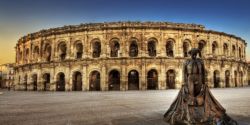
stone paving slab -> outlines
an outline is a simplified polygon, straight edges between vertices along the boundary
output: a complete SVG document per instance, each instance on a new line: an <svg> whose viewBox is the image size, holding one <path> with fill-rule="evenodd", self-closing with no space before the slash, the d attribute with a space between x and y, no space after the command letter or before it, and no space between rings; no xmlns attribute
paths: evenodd
<svg viewBox="0 0 250 125"><path fill-rule="evenodd" d="M169 125L162 120L162 119L165 112L175 98L179 90L167 90L145 91L120 91L98 92L54 92L10 91L0 90L2 93L0 96L0 125ZM232 117L239 122L240 125L250 125L250 87L243 88L226 88L212 89L213 94L223 106L227 109L227 113Z"/></svg>

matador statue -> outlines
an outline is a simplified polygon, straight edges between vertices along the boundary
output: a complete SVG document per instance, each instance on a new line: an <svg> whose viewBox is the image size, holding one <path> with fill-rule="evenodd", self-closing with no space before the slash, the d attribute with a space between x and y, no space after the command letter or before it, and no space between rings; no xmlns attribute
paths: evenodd
<svg viewBox="0 0 250 125"><path fill-rule="evenodd" d="M171 105L170 107L164 115L164 120L172 125L237 125L237 122L231 118L226 114L226 111L215 98L210 91L208 86L205 83L205 68L202 59L196 57L198 53L201 58L201 51L197 48L192 48L188 53L192 58L185 61L183 69L183 84L179 92L177 97Z"/></svg>

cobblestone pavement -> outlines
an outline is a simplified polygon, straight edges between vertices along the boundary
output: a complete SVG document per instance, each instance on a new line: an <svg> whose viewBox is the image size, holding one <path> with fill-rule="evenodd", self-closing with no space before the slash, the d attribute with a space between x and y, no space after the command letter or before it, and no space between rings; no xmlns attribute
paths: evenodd
<svg viewBox="0 0 250 125"><path fill-rule="evenodd" d="M145 91L128 91L88 92L36 92L12 91L0 90L3 94L0 94L0 124L3 125L76 125L167 125L162 119L163 115L177 95L178 90L167 90ZM250 125L250 87L243 88L240 88L212 89L212 93L223 106L227 109L227 113L242 125Z"/></svg>

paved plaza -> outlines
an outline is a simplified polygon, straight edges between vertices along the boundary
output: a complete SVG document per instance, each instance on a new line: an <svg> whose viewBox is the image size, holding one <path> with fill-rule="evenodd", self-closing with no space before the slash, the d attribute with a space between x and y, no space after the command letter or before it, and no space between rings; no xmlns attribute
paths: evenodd
<svg viewBox="0 0 250 125"><path fill-rule="evenodd" d="M52 92L12 91L0 90L3 94L0 94L0 124L3 125L167 125L162 119L164 114L176 96L179 90L168 90L146 91L124 91L90 92ZM213 94L222 105L227 109L227 113L242 125L250 125L250 87L246 87L244 88L225 88L213 89L211 90Z"/></svg>

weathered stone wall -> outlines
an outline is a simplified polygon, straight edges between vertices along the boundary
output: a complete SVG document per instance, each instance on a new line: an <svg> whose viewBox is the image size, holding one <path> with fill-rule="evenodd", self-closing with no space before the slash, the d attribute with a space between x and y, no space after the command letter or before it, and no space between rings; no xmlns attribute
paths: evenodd
<svg viewBox="0 0 250 125"><path fill-rule="evenodd" d="M231 35L214 31L206 31L203 26L193 25L174 28L175 24L166 24L156 27L153 22L151 28L149 25L143 27L144 23L140 23L135 26L125 27L126 22L118 25L104 23L104 28L95 28L99 25L96 24L94 29L89 27L81 30L74 31L65 29L64 32L57 33L56 29L40 32L40 34L36 33L26 36L20 39L16 46L16 66L15 87L19 90L44 90L44 84L45 80L44 75L46 73L50 75L48 86L49 90L56 90L58 82L58 74L62 72L65 76L65 90L73 90L74 83L74 73L78 72L81 74L82 90L90 90L90 85L91 73L97 70L100 74L100 83L101 90L109 90L110 80L110 72L114 70L119 72L120 86L120 90L128 90L128 79L130 70L136 70L139 75L139 89L144 90L148 89L148 72L152 69L156 71L152 79L156 80L157 89L166 89L171 88L166 83L173 82L175 88L180 88L182 83L182 70L183 62L190 57L185 57L184 48L188 50L199 47L203 44L202 53L202 57L206 66L207 84L211 87L215 87L215 81L218 87L231 87L247 85L247 72L246 53L245 51L246 45L245 41L238 37ZM131 45L134 41L137 45L138 56L133 57L129 54L132 50ZM96 42L100 42L100 56L96 57L92 55L99 52L96 46ZM153 41L155 48L152 52L148 49L152 46L148 46L150 41ZM119 48L116 50L113 46L113 41L119 42ZM115 57L111 57L111 51L115 51L118 55ZM174 75L166 73L173 70ZM150 53L155 52L155 56L150 55ZM226 78L226 72L229 72L227 80ZM185 41L188 46L183 47ZM79 44L83 47L79 50ZM225 80L229 81L227 86ZM218 76L219 80L215 80ZM170 82L166 80L171 79ZM174 77L174 83L172 79ZM171 46L169 50L169 45Z"/></svg>

